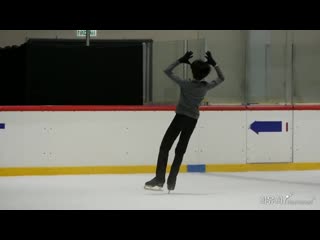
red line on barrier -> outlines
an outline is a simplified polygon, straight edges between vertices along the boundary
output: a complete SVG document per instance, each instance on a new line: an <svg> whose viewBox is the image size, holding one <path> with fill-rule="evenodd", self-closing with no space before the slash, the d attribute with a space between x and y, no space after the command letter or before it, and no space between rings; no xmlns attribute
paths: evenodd
<svg viewBox="0 0 320 240"><path fill-rule="evenodd" d="M173 106L111 106L89 105L73 106L67 105L63 105L65 106L0 106L0 111L171 111L175 109L175 107Z"/></svg>
<svg viewBox="0 0 320 240"><path fill-rule="evenodd" d="M218 105L214 106L201 106L200 109L202 111L244 111L246 110L246 106L238 105Z"/></svg>
<svg viewBox="0 0 320 240"><path fill-rule="evenodd" d="M289 110L293 110L293 106L291 105L257 105L253 106L251 105L246 107L247 110L256 111L280 111Z"/></svg>
<svg viewBox="0 0 320 240"><path fill-rule="evenodd" d="M320 105L294 105L294 110L320 110Z"/></svg>
<svg viewBox="0 0 320 240"><path fill-rule="evenodd" d="M175 111L177 107L173 105L159 106L100 106L96 105L92 106L87 105L83 106L0 106L0 111ZM221 105L217 106L201 106L200 109L202 111L242 111L246 110L246 106L228 106Z"/></svg>
<svg viewBox="0 0 320 240"><path fill-rule="evenodd" d="M55 105L39 105L37 106L0 106L0 112L7 111L175 111L176 107L175 105L162 105L154 106L156 105L133 106L121 105L117 106L95 105L63 105L59 106ZM253 106L235 105L217 105L213 106L201 106L199 111L247 111L245 110L254 111L277 111L300 110L320 110L320 105L281 105L283 106L275 105L257 105Z"/></svg>

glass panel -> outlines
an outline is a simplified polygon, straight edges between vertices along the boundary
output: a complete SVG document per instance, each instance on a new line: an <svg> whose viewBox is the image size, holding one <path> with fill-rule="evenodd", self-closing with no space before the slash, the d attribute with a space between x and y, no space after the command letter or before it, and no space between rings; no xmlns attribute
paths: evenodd
<svg viewBox="0 0 320 240"><path fill-rule="evenodd" d="M214 58L217 62L221 69L224 75L226 80L219 86L208 92L207 97L209 104L242 104L245 100L244 95L246 71L246 51L245 42L242 44L214 44L207 42L208 50L210 50ZM213 68L210 74L207 78L208 82L217 78L216 72Z"/></svg>
<svg viewBox="0 0 320 240"><path fill-rule="evenodd" d="M180 91L178 86L163 73L164 69L168 67L172 63L177 60L184 55L186 51L190 50L194 52L194 56L191 62L195 59L200 57L204 58L205 42L202 38L202 40L178 41L154 42L153 45L153 62L152 73L153 71L152 80L152 93L153 97L152 104L177 104L179 97ZM174 70L177 75L185 79L192 78L192 76L189 65L182 64Z"/></svg>
<svg viewBox="0 0 320 240"><path fill-rule="evenodd" d="M205 41L204 39L200 39L198 40L188 40L186 44L187 46L187 51L192 51L193 53L193 57L194 58L190 59L190 63L191 63L196 60L200 59L205 61L206 60L205 55ZM193 77L191 69L189 65L185 65L186 69L186 79L192 79Z"/></svg>
<svg viewBox="0 0 320 240"><path fill-rule="evenodd" d="M162 42L153 42L153 71L152 89L153 97L152 104L176 104L179 99L180 91L176 84L171 81L164 75L163 70L171 63L183 55L185 51L190 50L194 53L191 62L197 59L205 60L206 43L204 39L195 40ZM209 45L213 49L207 48L212 52L213 56L217 61L226 77L226 81L215 89L211 90L207 95L204 101L209 103L207 104L240 104L244 102L245 59L245 46L237 45L219 45L213 46L210 44ZM192 79L192 73L188 65L180 65L175 71L176 74L186 79ZM213 68L207 79L209 81L216 79L217 75Z"/></svg>
<svg viewBox="0 0 320 240"><path fill-rule="evenodd" d="M153 42L153 58L152 73L153 71L152 80L152 94L153 98L152 100L152 104L174 104L178 101L179 95L179 89L175 83L166 76L163 72L167 66L175 61L184 54L184 41L172 41L168 42ZM178 67L175 72L178 76L183 77L183 71L182 67Z"/></svg>
<svg viewBox="0 0 320 240"><path fill-rule="evenodd" d="M288 67L290 67L290 63L288 63L287 53L287 49L286 45L251 45L248 50L247 67L247 103L252 104L285 104L290 103L290 96L287 95L287 89L289 85Z"/></svg>
<svg viewBox="0 0 320 240"><path fill-rule="evenodd" d="M288 68L292 68L290 67L291 61L288 61L287 55L288 53L286 45L280 44L273 44L267 48L267 67L266 90L266 104L291 104L291 97L287 93L287 89L290 85L291 78L288 74Z"/></svg>
<svg viewBox="0 0 320 240"><path fill-rule="evenodd" d="M293 49L293 93L294 103L311 103L320 103L320 79L319 75L320 63L320 44L314 43L301 43L299 44L294 44Z"/></svg>

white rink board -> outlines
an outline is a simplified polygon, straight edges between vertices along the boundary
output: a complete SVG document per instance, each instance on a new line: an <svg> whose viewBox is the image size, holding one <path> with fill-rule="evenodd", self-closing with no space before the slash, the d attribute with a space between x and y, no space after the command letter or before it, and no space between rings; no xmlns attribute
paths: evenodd
<svg viewBox="0 0 320 240"><path fill-rule="evenodd" d="M294 120L295 124L294 125L294 162L320 162L320 147L319 143L320 129L320 111L306 111L300 110L302 111L294 111Z"/></svg>
<svg viewBox="0 0 320 240"><path fill-rule="evenodd" d="M287 162L292 162L292 111L247 111L247 163L264 163ZM269 122L276 121L282 121L282 132L261 132L258 134L250 129L251 124L256 121L265 121ZM286 131L286 123L288 123L288 131Z"/></svg>
<svg viewBox="0 0 320 240"><path fill-rule="evenodd" d="M167 129L175 114L173 111L111 111L83 112L0 112L0 122L6 124L5 129L0 129L0 167L30 167L53 166L88 166L155 165L161 141ZM241 128L245 125L245 111L230 111L211 112L202 112L198 124L190 141L183 164L189 164L198 163L202 164L219 163L245 163L245 128ZM171 150L168 164L172 163L177 139Z"/></svg>
<svg viewBox="0 0 320 240"><path fill-rule="evenodd" d="M2 122L6 123L6 129L1 131L0 140L0 144L5 147L0 149L0 167L17 166L94 166L125 165L153 165L155 162L162 136L165 132L166 128L174 114L173 112L120 112L5 112L0 113L0 118Z"/></svg>
<svg viewBox="0 0 320 240"><path fill-rule="evenodd" d="M197 146L202 163L211 164L246 164L246 111L205 111L201 113L197 128L198 136Z"/></svg>

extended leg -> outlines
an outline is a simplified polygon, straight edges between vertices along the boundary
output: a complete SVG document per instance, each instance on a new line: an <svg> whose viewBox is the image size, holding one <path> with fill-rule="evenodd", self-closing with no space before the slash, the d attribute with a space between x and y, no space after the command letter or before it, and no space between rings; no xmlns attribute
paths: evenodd
<svg viewBox="0 0 320 240"><path fill-rule="evenodd" d="M167 183L168 186L168 190L174 190L177 176L179 172L181 164L183 160L183 157L185 153L190 139L196 125L197 121L193 119L188 119L185 124L182 131L180 136L179 141L175 150L175 157L172 165L171 168Z"/></svg>
<svg viewBox="0 0 320 240"><path fill-rule="evenodd" d="M150 181L145 184L146 189L147 188L152 188L156 186L158 187L162 187L165 181L166 168L167 166L169 152L174 142L180 133L181 131L181 122L180 118L177 114L175 117L168 128L162 140L158 156L156 171L156 177Z"/></svg>

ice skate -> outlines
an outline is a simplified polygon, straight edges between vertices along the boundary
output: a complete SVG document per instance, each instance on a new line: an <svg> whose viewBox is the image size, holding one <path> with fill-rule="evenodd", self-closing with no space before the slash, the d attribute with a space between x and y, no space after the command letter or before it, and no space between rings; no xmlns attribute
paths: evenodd
<svg viewBox="0 0 320 240"><path fill-rule="evenodd" d="M175 189L176 182L176 178L168 178L167 185L168 193L171 194L169 193Z"/></svg>
<svg viewBox="0 0 320 240"><path fill-rule="evenodd" d="M155 177L151 180L145 183L144 189L149 190L158 191L162 191L163 185L164 185L164 181L161 181Z"/></svg>

